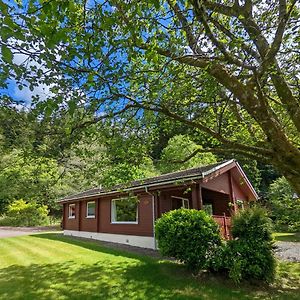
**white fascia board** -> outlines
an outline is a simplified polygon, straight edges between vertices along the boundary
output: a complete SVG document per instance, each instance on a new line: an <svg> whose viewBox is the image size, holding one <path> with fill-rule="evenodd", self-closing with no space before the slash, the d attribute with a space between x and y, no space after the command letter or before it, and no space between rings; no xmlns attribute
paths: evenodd
<svg viewBox="0 0 300 300"><path fill-rule="evenodd" d="M230 160L225 162L209 170L210 171L202 172L202 174L203 178L219 170L220 169L221 169L230 164L235 162L235 160L233 159Z"/></svg>
<svg viewBox="0 0 300 300"><path fill-rule="evenodd" d="M259 198L259 197L257 193L251 183L247 177L245 173L237 161L236 164L239 171L242 175L244 179L249 187L253 194L257 201Z"/></svg>

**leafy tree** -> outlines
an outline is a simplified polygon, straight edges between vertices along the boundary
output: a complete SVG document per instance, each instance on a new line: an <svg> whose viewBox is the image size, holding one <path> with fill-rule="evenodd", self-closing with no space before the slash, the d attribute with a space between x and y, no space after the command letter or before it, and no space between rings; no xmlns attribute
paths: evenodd
<svg viewBox="0 0 300 300"><path fill-rule="evenodd" d="M189 138L189 136L183 135L178 135L173 137L169 140L168 145L163 149L159 166L160 170L164 173L190 168L213 163L217 161L216 157L211 153L198 153L194 156L193 153L202 147L198 145Z"/></svg>
<svg viewBox="0 0 300 300"><path fill-rule="evenodd" d="M272 217L279 230L283 228L292 231L300 231L300 223L299 219L300 213L300 201L299 196L296 195L291 187L287 181L284 177L280 177L273 182L270 186L268 196L270 202L268 203L272 213Z"/></svg>
<svg viewBox="0 0 300 300"><path fill-rule="evenodd" d="M15 150L8 154L2 156L0 171L0 198L1 208L0 213L6 210L6 205L14 200L23 197L41 204L45 204L54 209L56 207L55 200L56 195L54 187L59 177L59 170L56 161L45 158L41 158L25 157L20 150Z"/></svg>
<svg viewBox="0 0 300 300"><path fill-rule="evenodd" d="M41 83L51 85L52 96L46 101L39 101L37 96L33 103L42 110L41 118L49 118L64 107L70 116L84 110L83 116L68 124L70 134L76 129L109 118L119 123L135 118L148 110L158 113L189 126L195 133L204 132L207 137L213 140L212 147L197 150L231 155L238 154L272 165L286 177L296 192L300 195L300 152L299 147L300 115L298 74L299 70L299 40L298 35L300 10L298 0L266 1L216 1L212 0L194 1L114 1L55 1L46 2L29 1L24 4L10 5L1 0L1 75L4 88L6 78L13 78L21 85L27 85L32 89ZM18 52L25 56L24 63L16 63L13 59ZM73 95L68 100L64 95Z"/></svg>
<svg viewBox="0 0 300 300"><path fill-rule="evenodd" d="M5 222L5 225L16 226L31 226L46 225L49 223L48 214L48 207L45 205L40 205L35 202L27 202L22 199L21 200L17 200L11 203L8 208L5 218L1 222Z"/></svg>

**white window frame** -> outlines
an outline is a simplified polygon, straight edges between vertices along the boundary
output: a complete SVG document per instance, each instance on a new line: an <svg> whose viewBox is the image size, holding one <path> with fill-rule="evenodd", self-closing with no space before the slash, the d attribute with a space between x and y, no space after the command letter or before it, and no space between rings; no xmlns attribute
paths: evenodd
<svg viewBox="0 0 300 300"><path fill-rule="evenodd" d="M182 204L181 208L185 208L189 209L190 208L189 205L189 200L190 199L176 196L171 196L171 198L178 199L182 200ZM186 202L187 206L186 208L185 204Z"/></svg>
<svg viewBox="0 0 300 300"><path fill-rule="evenodd" d="M68 205L68 219L75 219L76 217L76 204L74 203L72 203ZM69 208L74 207L74 215L70 215L71 209Z"/></svg>
<svg viewBox="0 0 300 300"><path fill-rule="evenodd" d="M138 214L139 207L137 202L136 206L137 204L136 211L136 221L115 221L115 217L116 215L114 209L115 211L115 207L114 203L117 201L124 200L128 199L128 197L121 197L123 198L119 198L111 199L111 224L138 224L139 221Z"/></svg>
<svg viewBox="0 0 300 300"><path fill-rule="evenodd" d="M86 218L95 218L96 214L96 205L95 201L88 201L86 204ZM88 215L88 207L90 203L91 205L91 203L95 204L95 208L94 215Z"/></svg>

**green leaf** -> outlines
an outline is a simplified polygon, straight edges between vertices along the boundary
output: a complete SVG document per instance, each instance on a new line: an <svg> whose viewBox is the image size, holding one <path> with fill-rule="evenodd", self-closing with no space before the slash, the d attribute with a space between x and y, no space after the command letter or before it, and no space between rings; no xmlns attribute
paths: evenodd
<svg viewBox="0 0 300 300"><path fill-rule="evenodd" d="M74 114L76 107L76 103L73 101L69 101L68 104L69 108L69 112L72 116Z"/></svg>
<svg viewBox="0 0 300 300"><path fill-rule="evenodd" d="M2 58L5 62L10 63L12 63L13 58L13 54L11 50L5 45L2 45L1 50Z"/></svg>

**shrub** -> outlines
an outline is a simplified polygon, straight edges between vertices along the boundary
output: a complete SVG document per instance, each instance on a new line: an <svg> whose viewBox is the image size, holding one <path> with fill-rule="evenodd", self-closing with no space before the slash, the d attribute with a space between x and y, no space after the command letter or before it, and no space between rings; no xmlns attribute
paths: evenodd
<svg viewBox="0 0 300 300"><path fill-rule="evenodd" d="M240 210L233 218L232 223L232 235L234 240L236 238L250 241L256 243L262 241L268 241L268 242L272 241L272 222L270 218L269 218L265 209L258 207L249 208L244 210Z"/></svg>
<svg viewBox="0 0 300 300"><path fill-rule="evenodd" d="M47 224L49 222L48 215L48 210L47 206L43 205L39 205L35 202L30 202L28 203L23 200L16 200L9 205L6 215L5 221L4 221L6 225L15 226L34 226Z"/></svg>
<svg viewBox="0 0 300 300"><path fill-rule="evenodd" d="M210 260L213 259L215 252L221 244L221 240L219 228L211 216L207 215L204 211L200 211L192 209L177 209L164 214L161 218L156 221L155 227L156 237L158 241L158 246L160 251L163 255L173 257L186 264L191 269L198 271L207 267L210 265Z"/></svg>
<svg viewBox="0 0 300 300"><path fill-rule="evenodd" d="M230 277L236 282L247 279L248 280L254 279L266 282L272 282L275 276L276 262L273 251L272 228L271 221L267 216L265 211L260 208L252 208L242 211L233 218L232 234L234 239L228 242L223 253L223 268L227 269Z"/></svg>

